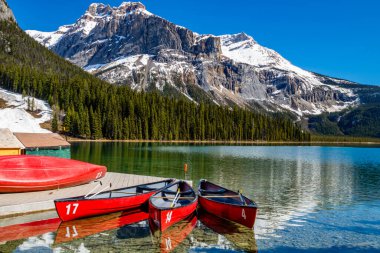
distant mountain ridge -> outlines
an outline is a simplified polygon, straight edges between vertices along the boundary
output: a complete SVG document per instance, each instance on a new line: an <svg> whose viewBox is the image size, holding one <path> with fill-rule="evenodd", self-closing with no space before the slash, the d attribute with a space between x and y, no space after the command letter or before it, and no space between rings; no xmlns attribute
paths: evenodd
<svg viewBox="0 0 380 253"><path fill-rule="evenodd" d="M310 134L302 129L287 118L244 110L237 107L232 108L218 106L213 103L195 103L183 97L179 97L174 99L163 96L158 92L140 92L134 91L127 86L118 86L99 79L61 57L45 47L26 34L8 14L10 10L4 2L0 0L8 9L1 9L0 17L6 17L0 21L0 87L6 90L19 93L20 101L30 96L47 101L53 110L52 114L51 127L53 131L60 130L70 135L82 138L101 139L156 140L271 140L279 140L302 141L310 140ZM5 112L3 117L25 129L24 124L31 125L26 122L20 122L20 115ZM80 26L81 31L90 31L87 25L87 21ZM0 99L0 107L7 107L6 99ZM67 47L68 52L76 48ZM139 10L130 10L130 12L139 12Z"/></svg>
<svg viewBox="0 0 380 253"><path fill-rule="evenodd" d="M350 88L351 82L315 74L294 66L275 51L261 46L251 37L244 33L218 36L210 35L200 35L186 28L174 24L149 12L141 2L123 2L119 7L113 7L102 4L91 4L86 12L74 24L62 26L55 32L26 31L29 35L58 54L100 78L119 85L128 85L137 90L159 90L165 93L181 94L197 102L208 100L220 105L236 106L271 111L289 111L299 116L312 115L343 110L360 103L359 97Z"/></svg>

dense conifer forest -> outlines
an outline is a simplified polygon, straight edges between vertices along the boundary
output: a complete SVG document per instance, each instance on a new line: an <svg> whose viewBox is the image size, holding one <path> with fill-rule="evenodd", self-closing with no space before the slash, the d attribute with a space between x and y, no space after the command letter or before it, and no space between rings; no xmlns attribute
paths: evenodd
<svg viewBox="0 0 380 253"><path fill-rule="evenodd" d="M55 112L52 122L52 130L60 130L77 137L97 139L104 138L111 139L166 140L226 140L305 141L311 140L309 133L304 132L287 118L280 114L268 115L237 108L220 107L212 103L203 103L197 104L184 98L175 98L165 97L156 92L136 92L125 86L116 86L100 80L56 55L39 44L27 35L14 23L2 21L0 25L0 86L5 89L46 100L53 107Z"/></svg>

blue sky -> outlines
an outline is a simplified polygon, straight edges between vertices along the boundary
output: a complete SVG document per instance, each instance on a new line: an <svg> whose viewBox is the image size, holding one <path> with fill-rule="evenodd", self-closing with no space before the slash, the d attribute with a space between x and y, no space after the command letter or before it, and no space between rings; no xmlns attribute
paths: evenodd
<svg viewBox="0 0 380 253"><path fill-rule="evenodd" d="M238 0L231 1L216 0L147 0L143 2L149 11L179 25L184 26L198 33L210 33L215 35L244 32L252 36L261 44L277 51L294 64L308 70L331 76L343 78L365 84L380 84L380 1L376 0ZM20 26L24 29L32 29L46 31L56 30L60 25L74 23L85 11L93 1L87 0L35 0L31 1L17 0L7 0L13 11ZM112 6L118 6L123 1L115 0L103 0L103 2Z"/></svg>

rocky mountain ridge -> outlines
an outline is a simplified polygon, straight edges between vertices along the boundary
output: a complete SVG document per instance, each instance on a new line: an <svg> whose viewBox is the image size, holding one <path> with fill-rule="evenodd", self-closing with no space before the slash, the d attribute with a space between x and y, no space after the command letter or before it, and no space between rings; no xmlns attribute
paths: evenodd
<svg viewBox="0 0 380 253"><path fill-rule="evenodd" d="M174 24L149 12L141 2L125 2L117 7L101 4L91 4L85 14L73 24L62 26L54 32L27 31L29 35L58 54L100 78L119 85L129 85L136 90L148 90L157 89L165 93L182 94L194 101L209 100L220 105L237 106L274 111L289 111L299 116L337 111L359 103L358 97L348 88L351 82L319 75L303 70L293 65L276 52L260 45L251 37L244 33L218 36L210 35L200 35L186 28Z"/></svg>
<svg viewBox="0 0 380 253"><path fill-rule="evenodd" d="M4 0L0 0L0 21L3 20L8 20L13 21L15 22L16 20L11 9L10 9L8 5Z"/></svg>

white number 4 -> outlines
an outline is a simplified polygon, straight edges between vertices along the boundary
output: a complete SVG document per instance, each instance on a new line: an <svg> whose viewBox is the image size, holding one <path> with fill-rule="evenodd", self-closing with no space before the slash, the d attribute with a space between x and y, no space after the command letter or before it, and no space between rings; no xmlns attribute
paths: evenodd
<svg viewBox="0 0 380 253"><path fill-rule="evenodd" d="M243 217L246 221L246 216L245 211L246 210L242 209L242 219Z"/></svg>
<svg viewBox="0 0 380 253"><path fill-rule="evenodd" d="M73 205L72 203L73 208L72 212L71 214L75 215L74 214L76 213L78 206L79 208L79 203L74 203ZM67 211L66 215L70 215L71 206L71 204L68 204L66 207Z"/></svg>

